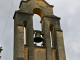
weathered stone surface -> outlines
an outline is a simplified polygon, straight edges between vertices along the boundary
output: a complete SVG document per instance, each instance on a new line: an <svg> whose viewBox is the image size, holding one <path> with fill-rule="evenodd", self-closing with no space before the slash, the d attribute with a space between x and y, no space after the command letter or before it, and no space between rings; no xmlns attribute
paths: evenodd
<svg viewBox="0 0 80 60"><path fill-rule="evenodd" d="M34 50L34 60L46 60L47 59L46 56L46 48L44 47L36 47L35 45ZM24 49L25 49L24 52L24 60L28 60L28 46L25 46ZM55 54L55 50L52 50L52 59L55 60L56 60Z"/></svg>
<svg viewBox="0 0 80 60"><path fill-rule="evenodd" d="M63 36L62 32L58 31L56 31L57 40L57 44L58 54L59 60L66 60L65 57L64 45Z"/></svg>
<svg viewBox="0 0 80 60"><path fill-rule="evenodd" d="M17 60L24 60L24 58L22 57L18 57Z"/></svg>
<svg viewBox="0 0 80 60"><path fill-rule="evenodd" d="M36 8L38 8L42 10L44 15L53 15L53 6L50 5L43 0L31 0L27 1L22 1L20 5L20 9L24 11L29 13L33 13L33 10Z"/></svg>
<svg viewBox="0 0 80 60"><path fill-rule="evenodd" d="M45 41L46 51L46 59L48 60L52 60L52 54L51 50L52 52L51 46L50 33L50 22L48 18L44 17L43 19L44 21L42 26L42 30L44 34Z"/></svg>
<svg viewBox="0 0 80 60"><path fill-rule="evenodd" d="M66 60L65 57L64 44L63 40L62 31L60 27L60 17L58 17L54 15L53 14L53 6L48 4L45 0L29 0L25 1L21 1L20 6L20 10L17 10L15 13L13 19L14 17L14 60ZM34 40L33 35L34 37L33 30L33 16L34 14L38 14L41 18L41 22L40 20L41 24L43 33L43 46L39 47L40 46L34 47L34 42L33 38ZM26 45L24 45L24 26L26 29L26 36L27 34L26 41ZM52 44L52 48L51 46L50 32L51 32Z"/></svg>
<svg viewBox="0 0 80 60"><path fill-rule="evenodd" d="M24 50L24 37L23 39L24 35L24 30L23 26L17 26L16 28L15 26L14 37L14 60L17 60L17 57L24 57L24 52L23 54Z"/></svg>

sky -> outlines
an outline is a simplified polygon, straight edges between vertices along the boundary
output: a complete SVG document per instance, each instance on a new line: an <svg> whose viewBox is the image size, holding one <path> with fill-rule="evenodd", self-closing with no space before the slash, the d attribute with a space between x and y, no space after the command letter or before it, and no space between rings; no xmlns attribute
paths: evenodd
<svg viewBox="0 0 80 60"><path fill-rule="evenodd" d="M53 11L54 15L59 16L57 17L61 17L60 24L61 24L61 28L63 31L64 43L66 56L66 60L80 60L80 26L79 28L80 24L80 0L44 0L47 1L50 5L54 5ZM3 50L1 54L0 53L0 57L1 55L2 57L0 60L13 60L13 46L14 36L13 38L14 32L14 23L13 16L15 11L19 9L19 5L21 0L6 0L8 1L4 0L0 0L0 46L4 47L3 48ZM39 20L40 22L40 17L36 15L35 14L33 18L34 23L39 23ZM38 26L40 26L40 24L37 25L37 26L35 25L34 25L35 27L33 28L37 29L41 29L37 27ZM11 7L12 5L12 9Z"/></svg>

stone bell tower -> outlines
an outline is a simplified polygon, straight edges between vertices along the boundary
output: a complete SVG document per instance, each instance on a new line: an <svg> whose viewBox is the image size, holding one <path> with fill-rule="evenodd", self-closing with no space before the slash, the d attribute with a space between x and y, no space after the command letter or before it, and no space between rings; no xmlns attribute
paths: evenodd
<svg viewBox="0 0 80 60"><path fill-rule="evenodd" d="M14 15L13 20L14 18L14 59L12 60L66 60L65 56L64 45L63 36L62 31L60 27L60 18L54 15L53 12L53 6L48 4L45 0L28 0L26 1L21 1L20 6L19 5L20 10L17 10ZM36 14L40 16L41 17L41 21L40 21L42 28L41 26L42 30L43 31L35 30L34 31L33 24L33 15ZM26 29L26 43L24 46L24 26ZM36 46L38 45L34 44L35 41L37 43L42 42L42 45L40 46Z"/></svg>

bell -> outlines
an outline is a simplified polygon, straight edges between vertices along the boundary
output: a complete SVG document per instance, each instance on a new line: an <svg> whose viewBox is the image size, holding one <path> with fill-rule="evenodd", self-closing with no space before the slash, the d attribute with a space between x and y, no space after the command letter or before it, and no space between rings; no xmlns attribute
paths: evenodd
<svg viewBox="0 0 80 60"><path fill-rule="evenodd" d="M35 33L35 35L34 42L39 43L43 41L43 38L41 36L41 31L36 30Z"/></svg>

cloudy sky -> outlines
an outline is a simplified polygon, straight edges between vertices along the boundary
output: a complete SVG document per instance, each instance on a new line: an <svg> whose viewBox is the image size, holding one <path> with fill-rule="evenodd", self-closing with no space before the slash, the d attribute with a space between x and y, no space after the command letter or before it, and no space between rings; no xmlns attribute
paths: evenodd
<svg viewBox="0 0 80 60"><path fill-rule="evenodd" d="M50 5L54 5L54 9L53 10L55 15L61 17L61 22L60 20L62 30L63 30L64 41L65 49L66 56L66 60L80 60L80 0L46 0ZM19 5L21 0L13 0L15 1L11 0L0 0L0 46L2 46L4 50L2 52L0 55L1 57L2 55L2 59L0 60L13 60L13 39L14 41L13 35L14 35L13 33L14 29L13 25L14 27L14 22L13 17L15 10L18 10L19 9ZM40 22L38 21L40 20L39 16L36 16L35 14L34 18L33 22L34 20L34 23ZM35 29L39 29L35 24L34 27L35 25ZM11 7L12 5L12 9ZM36 17L38 18L35 18Z"/></svg>

